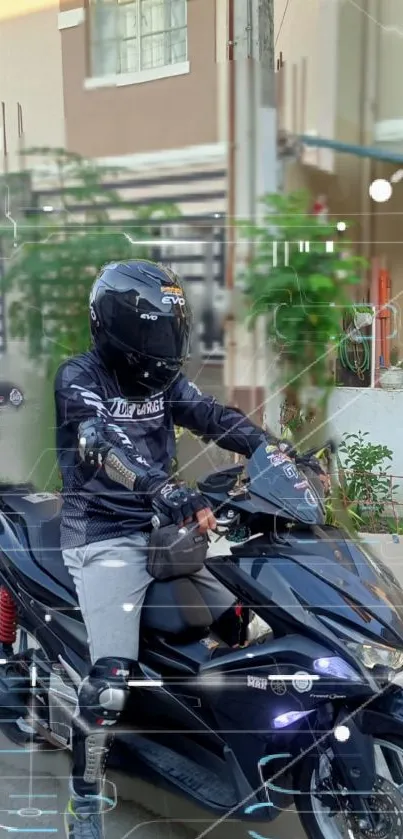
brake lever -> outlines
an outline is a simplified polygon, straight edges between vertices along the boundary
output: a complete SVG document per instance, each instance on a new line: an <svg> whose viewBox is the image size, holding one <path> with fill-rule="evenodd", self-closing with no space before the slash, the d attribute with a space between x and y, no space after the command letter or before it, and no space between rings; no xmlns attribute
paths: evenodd
<svg viewBox="0 0 403 839"><path fill-rule="evenodd" d="M304 458L310 458L314 457L319 453L323 451L328 451L333 456L337 451L337 446L333 440L329 440L322 446L315 447L305 452L301 457Z"/></svg>

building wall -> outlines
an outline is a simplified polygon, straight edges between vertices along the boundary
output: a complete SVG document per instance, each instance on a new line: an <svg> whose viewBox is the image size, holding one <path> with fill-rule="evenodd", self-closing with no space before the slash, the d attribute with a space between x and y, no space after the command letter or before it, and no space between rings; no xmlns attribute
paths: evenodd
<svg viewBox="0 0 403 839"><path fill-rule="evenodd" d="M400 427L403 410L403 390L389 391L378 389L348 388L336 388L331 397L329 408L329 435L339 441L345 433L369 432L368 442L388 446L393 453L393 458L391 474L397 477L395 483L399 486L396 496L400 506L403 502L403 452L396 430Z"/></svg>
<svg viewBox="0 0 403 839"><path fill-rule="evenodd" d="M314 0L306 4L298 1L289 6L278 40L277 55L282 51L285 64L284 121L289 131L303 125L303 131L347 143L359 145L377 145L379 149L403 152L403 122L400 118L401 98L403 7L400 0L359 0L355 3L335 3L331 0ZM312 149L299 163L288 165L285 183L288 190L303 188L315 195L326 194L332 218L349 221L351 225L351 238L355 243L356 251L370 264L374 256L382 259L391 273L393 298L398 307L403 293L403 248L400 231L402 184L395 184L392 198L384 204L376 204L369 198L369 186L375 178L389 178L398 167L356 156ZM275 0L276 28L278 32L285 8L285 0ZM363 273L363 283L357 294L358 299L365 299L367 288ZM293 122L294 98L298 102L297 115ZM306 86L302 85L304 61L306 65ZM403 341L403 335L399 326L399 343ZM322 53L324 44L327 56Z"/></svg>
<svg viewBox="0 0 403 839"><path fill-rule="evenodd" d="M375 128L375 136L381 145L392 143L395 149L403 150L403 121L401 103L401 80L403 73L403 53L402 49L403 27L403 5L400 0L382 0L378 4L377 14L378 26L378 43L379 56L378 60L379 74L377 121Z"/></svg>
<svg viewBox="0 0 403 839"><path fill-rule="evenodd" d="M174 149L217 142L219 138L217 104L218 98L215 30L216 8L215 0L192 0L188 5L188 45L189 71L180 75L121 86L112 81L109 86L93 87L88 80L88 21L77 16L78 24L61 30L63 62L64 94L68 149L90 157L106 157ZM62 13L72 8L73 2L62 0ZM76 0L74 7L83 5Z"/></svg>
<svg viewBox="0 0 403 839"><path fill-rule="evenodd" d="M281 114L282 127L291 132L325 136L334 136L337 104L338 34L338 5L329 0L297 0L292 4L286 4L286 0L275 0L274 5L277 58L281 53L284 62L282 88L283 92L282 97L284 104ZM333 156L331 152L308 149L304 155L304 161L326 171L333 171Z"/></svg>
<svg viewBox="0 0 403 839"><path fill-rule="evenodd" d="M22 106L25 146L62 147L65 139L64 124L62 77L61 42L58 26L58 0L3 0L0 4L0 100L6 103L6 127L9 171L19 169L17 103ZM4 157L1 153L0 172L4 172Z"/></svg>

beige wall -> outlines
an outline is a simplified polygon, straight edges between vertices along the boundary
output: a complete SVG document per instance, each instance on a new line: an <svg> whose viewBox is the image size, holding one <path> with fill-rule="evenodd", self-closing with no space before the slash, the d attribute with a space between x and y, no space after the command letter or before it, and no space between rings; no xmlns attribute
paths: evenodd
<svg viewBox="0 0 403 839"><path fill-rule="evenodd" d="M276 56L282 53L285 64L283 72L284 107L283 112L285 130L293 132L325 136L334 136L336 112L338 20L338 6L331 0L296 0L286 8L286 0L275 0L275 32L279 33L277 40ZM332 171L333 161L332 153L327 152L307 151L305 161L328 171Z"/></svg>
<svg viewBox="0 0 403 839"><path fill-rule="evenodd" d="M191 0L188 5L188 53L190 64L190 74L120 87L107 87L85 90L84 83L87 73L87 25L83 24L62 31L62 44L65 108L68 149L87 156L104 157L164 150L213 143L219 140L217 106L217 74L215 28L216 7L215 0ZM74 5L70 0L62 5L63 10ZM82 4L75 2L74 8Z"/></svg>
<svg viewBox="0 0 403 839"><path fill-rule="evenodd" d="M379 64L379 98L377 119L382 122L392 120L400 123L400 138L403 139L402 83L403 75L403 3L399 0L379 0L378 7Z"/></svg>
<svg viewBox="0 0 403 839"><path fill-rule="evenodd" d="M6 103L6 123L10 170L18 169L18 139L17 102L22 105L26 147L39 146L64 146L64 128L61 43L58 27L58 0L32 0L0 0L0 100ZM1 153L0 171L4 171L4 159Z"/></svg>

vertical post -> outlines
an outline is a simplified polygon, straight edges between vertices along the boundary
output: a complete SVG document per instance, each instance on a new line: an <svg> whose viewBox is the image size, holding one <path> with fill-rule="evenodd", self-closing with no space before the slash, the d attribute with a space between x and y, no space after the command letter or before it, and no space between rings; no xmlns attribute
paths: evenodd
<svg viewBox="0 0 403 839"><path fill-rule="evenodd" d="M6 114L6 105L4 101L1 102L2 122L3 148L3 162L4 174L7 175L8 173L8 156L7 137Z"/></svg>
<svg viewBox="0 0 403 839"><path fill-rule="evenodd" d="M235 167L236 163L235 146L236 141L235 122L236 93L235 58L235 0L228 0L228 58L229 66L228 89L228 188L227 211L227 226L226 230L227 238L226 279L227 303L227 319L226 323L227 341L226 365L228 397L230 402L234 401L235 379L236 349L235 314L234 287L235 263L236 252L235 247L235 233L233 225L236 210L235 205Z"/></svg>
<svg viewBox="0 0 403 839"><path fill-rule="evenodd" d="M258 61L260 80L258 111L259 116L257 141L258 157L256 192L258 203L257 217L259 218L262 208L258 201L263 195L275 193L282 189L284 181L283 165L278 161L277 84L275 69L274 1L275 0L258 0L258 40L259 48ZM265 360L260 362L261 374L264 378L261 382L265 399L264 422L276 431L280 400L276 392L277 364L273 353L266 341L266 323L263 317L256 327L256 340L262 349L259 355ZM283 74L283 57L281 56L279 71ZM278 256L283 260L283 253Z"/></svg>
<svg viewBox="0 0 403 839"><path fill-rule="evenodd" d="M276 192L278 179L277 154L276 95L274 65L274 21L273 0L229 0L228 29L229 87L228 104L229 126L229 158L228 221L230 226L234 218L256 221L260 213L259 200L264 194ZM238 237L233 227L228 230L231 241L228 248L227 281L227 290L229 301L229 316L227 322L226 386L232 399L237 386L249 391L250 398L256 395L258 386L263 384L258 355L262 353L262 335L257 333L252 336L245 334L244 325L235 323L236 273L251 255L251 246L241 247L239 242L232 241ZM252 407L256 407L252 398L244 401ZM237 363L237 358L242 352L242 365ZM241 369L245 380L239 378Z"/></svg>
<svg viewBox="0 0 403 839"><path fill-rule="evenodd" d="M259 48L258 61L260 80L259 113L259 123L257 141L260 164L258 171L257 194L259 199L263 194L278 192L277 135L277 114L275 66L274 23L274 0L258 0L258 40Z"/></svg>
<svg viewBox="0 0 403 839"><path fill-rule="evenodd" d="M17 121L18 135L19 157L20 170L25 171L25 138L23 116L23 112L21 104L18 101L17 106Z"/></svg>

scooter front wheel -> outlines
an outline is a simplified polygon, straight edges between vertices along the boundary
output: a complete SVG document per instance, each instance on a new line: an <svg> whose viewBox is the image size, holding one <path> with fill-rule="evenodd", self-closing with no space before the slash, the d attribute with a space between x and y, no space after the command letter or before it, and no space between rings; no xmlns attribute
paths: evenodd
<svg viewBox="0 0 403 839"><path fill-rule="evenodd" d="M369 819L365 812L357 812L358 808L354 803L354 796L349 796L348 791L342 788L332 774L332 751L318 755L309 754L304 758L300 771L295 780L295 804L303 827L308 839L389 839L400 839L403 835L403 739L391 735L374 739L376 774L376 782L370 796L366 797L366 803L373 819Z"/></svg>

